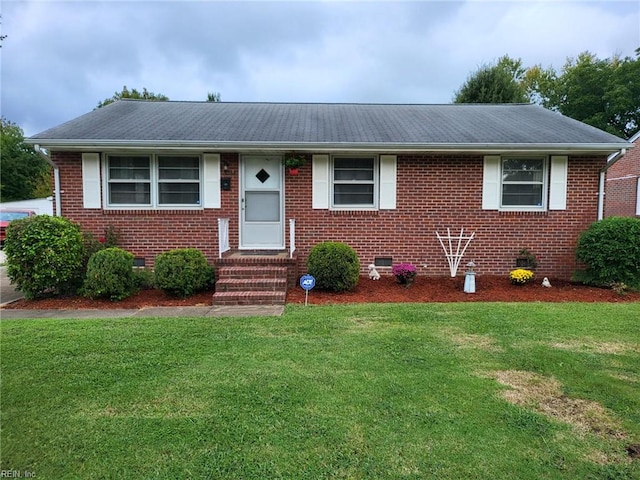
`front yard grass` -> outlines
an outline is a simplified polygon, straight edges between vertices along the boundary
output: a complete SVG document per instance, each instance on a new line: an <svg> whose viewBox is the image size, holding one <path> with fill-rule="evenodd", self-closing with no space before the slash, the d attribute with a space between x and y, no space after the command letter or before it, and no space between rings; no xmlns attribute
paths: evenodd
<svg viewBox="0 0 640 480"><path fill-rule="evenodd" d="M1 325L1 471L30 472L40 479L178 478L263 479L277 478L416 479L531 479L640 478L640 459L631 459L625 449L640 442L640 304L463 303L459 304L400 304L306 307L289 305L282 317L73 320L2 320Z"/></svg>

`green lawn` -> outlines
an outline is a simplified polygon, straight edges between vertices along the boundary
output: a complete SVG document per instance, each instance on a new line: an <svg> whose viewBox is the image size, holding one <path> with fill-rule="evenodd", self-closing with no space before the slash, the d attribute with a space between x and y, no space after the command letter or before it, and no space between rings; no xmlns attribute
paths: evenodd
<svg viewBox="0 0 640 480"><path fill-rule="evenodd" d="M72 320L2 320L1 325L1 470L34 473L37 479L179 478L262 479L384 478L423 479L640 479L640 459L631 460L625 452L627 445L640 443L640 304L465 303L461 304L401 304L330 306L288 306L283 317Z"/></svg>

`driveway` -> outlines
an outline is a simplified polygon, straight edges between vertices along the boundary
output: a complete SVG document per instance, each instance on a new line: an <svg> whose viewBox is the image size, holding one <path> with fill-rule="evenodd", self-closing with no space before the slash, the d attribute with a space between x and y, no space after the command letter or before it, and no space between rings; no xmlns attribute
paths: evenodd
<svg viewBox="0 0 640 480"><path fill-rule="evenodd" d="M22 298L23 296L22 292L17 292L11 284L6 272L6 267L4 266L5 260L5 255L3 251L0 251L0 304L6 303Z"/></svg>

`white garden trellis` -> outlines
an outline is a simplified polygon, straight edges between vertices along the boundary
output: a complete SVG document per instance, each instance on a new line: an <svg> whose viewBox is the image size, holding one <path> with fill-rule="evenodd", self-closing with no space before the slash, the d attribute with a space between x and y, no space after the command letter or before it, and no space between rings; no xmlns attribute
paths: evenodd
<svg viewBox="0 0 640 480"><path fill-rule="evenodd" d="M462 228L458 236L452 236L449 228L447 228L447 236L442 236L436 231L437 237L443 249L450 268L451 278L455 277L461 260L468 246L475 235L475 232L468 236L464 236L464 228ZM454 250L454 244L456 244L455 249L455 253Z"/></svg>

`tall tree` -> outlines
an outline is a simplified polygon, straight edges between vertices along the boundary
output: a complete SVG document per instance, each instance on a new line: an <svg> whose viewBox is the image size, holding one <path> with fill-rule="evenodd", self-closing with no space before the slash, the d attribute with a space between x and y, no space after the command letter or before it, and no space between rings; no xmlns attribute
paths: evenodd
<svg viewBox="0 0 640 480"><path fill-rule="evenodd" d="M129 90L125 84L121 92L117 92L110 98L108 98L99 103L96 108L100 108L119 100L124 98L137 99L149 100L154 101L167 101L170 99L168 97L162 94L158 94L148 91L145 87L141 92L136 89Z"/></svg>
<svg viewBox="0 0 640 480"><path fill-rule="evenodd" d="M216 92L208 92L207 95L207 102L221 102L221 97L220 93Z"/></svg>
<svg viewBox="0 0 640 480"><path fill-rule="evenodd" d="M529 68L523 80L532 99L543 106L624 138L630 138L640 127L640 49L636 49L636 58L614 56L603 60L588 52L582 52L576 59L569 58L559 74L552 69L543 69L539 66Z"/></svg>
<svg viewBox="0 0 640 480"><path fill-rule="evenodd" d="M51 195L50 174L50 165L36 153L31 146L24 143L24 134L20 127L4 118L0 118L0 169L1 173L0 190L0 201L5 202L45 197Z"/></svg>
<svg viewBox="0 0 640 480"><path fill-rule="evenodd" d="M485 64L472 74L455 94L453 103L522 103L528 101L527 93L521 81L525 73L520 59L515 60L505 55L499 59L495 65Z"/></svg>

